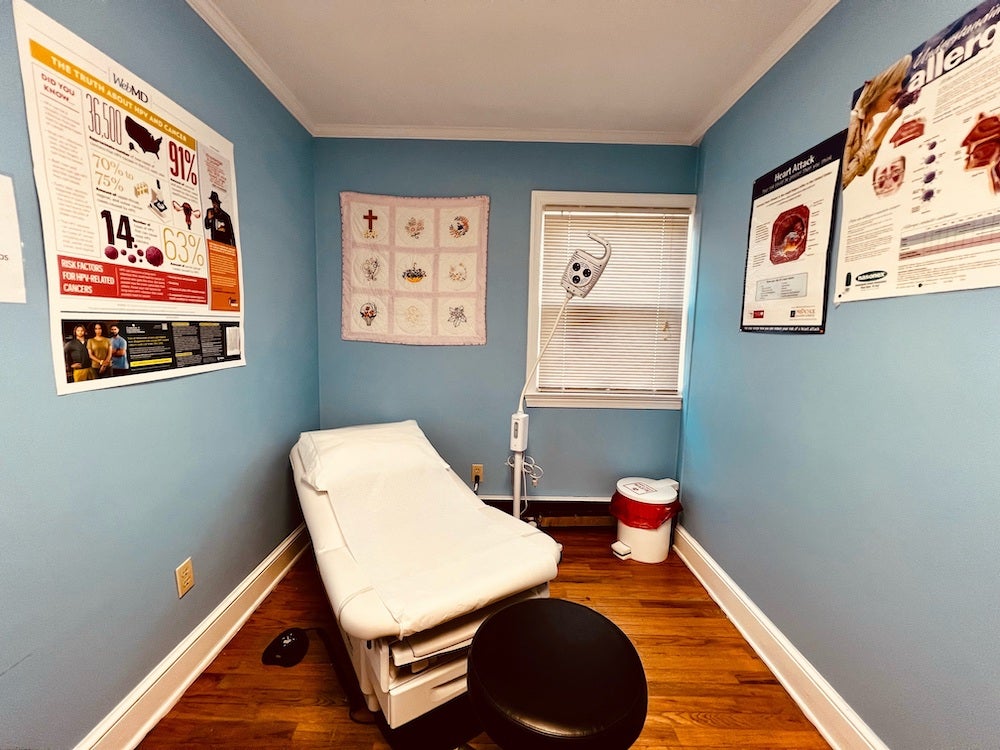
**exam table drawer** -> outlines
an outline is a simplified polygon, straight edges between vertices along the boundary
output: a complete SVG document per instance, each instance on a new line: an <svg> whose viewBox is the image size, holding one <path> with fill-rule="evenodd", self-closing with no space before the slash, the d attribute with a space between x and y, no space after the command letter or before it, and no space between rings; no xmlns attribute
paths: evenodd
<svg viewBox="0 0 1000 750"><path fill-rule="evenodd" d="M463 656L414 676L405 682L391 688L388 693L383 692L376 678L371 681L386 720L390 727L395 728L429 711L466 692L467 659L464 653ZM366 668L371 669L371 663L366 661Z"/></svg>

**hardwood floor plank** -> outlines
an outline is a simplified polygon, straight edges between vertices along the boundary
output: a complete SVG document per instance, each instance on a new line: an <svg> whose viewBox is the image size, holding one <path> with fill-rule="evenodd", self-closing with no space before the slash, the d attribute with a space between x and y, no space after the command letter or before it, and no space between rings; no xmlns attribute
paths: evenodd
<svg viewBox="0 0 1000 750"><path fill-rule="evenodd" d="M753 748L811 750L829 747L683 563L673 553L663 564L651 565L616 559L609 548L615 537L614 527L554 527L546 530L565 547L558 577L551 585L551 595L585 604L613 620L633 641L646 670L649 698L646 724L634 747L641 750ZM375 725L351 720L346 693L337 680L318 628L336 638L336 626L311 553L306 553L175 706L138 746L144 750L163 748L342 748L346 750L392 750ZM307 629L310 650L299 664L289 668L262 664L261 656L268 644L289 626ZM499 750L484 733L468 743L475 750ZM356 719L371 720L366 711Z"/></svg>

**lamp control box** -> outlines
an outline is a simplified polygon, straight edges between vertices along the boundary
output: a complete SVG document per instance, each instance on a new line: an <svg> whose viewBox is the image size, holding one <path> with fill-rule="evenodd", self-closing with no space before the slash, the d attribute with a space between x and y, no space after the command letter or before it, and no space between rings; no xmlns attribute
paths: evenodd
<svg viewBox="0 0 1000 750"><path fill-rule="evenodd" d="M521 411L512 415L511 421L510 444L510 450L517 452L523 452L527 446L528 424L529 416Z"/></svg>

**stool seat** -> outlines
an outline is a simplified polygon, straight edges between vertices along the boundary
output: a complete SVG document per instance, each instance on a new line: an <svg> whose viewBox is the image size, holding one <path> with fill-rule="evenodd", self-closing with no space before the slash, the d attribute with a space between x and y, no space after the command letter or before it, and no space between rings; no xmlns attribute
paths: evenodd
<svg viewBox="0 0 1000 750"><path fill-rule="evenodd" d="M606 617L580 604L560 599L533 599L511 605L489 617L476 632L468 656L468 692L471 703L487 733L500 747L521 750L546 750L550 748L573 748L579 750L624 750L629 748L642 731L647 709L647 685L641 661L629 638Z"/></svg>

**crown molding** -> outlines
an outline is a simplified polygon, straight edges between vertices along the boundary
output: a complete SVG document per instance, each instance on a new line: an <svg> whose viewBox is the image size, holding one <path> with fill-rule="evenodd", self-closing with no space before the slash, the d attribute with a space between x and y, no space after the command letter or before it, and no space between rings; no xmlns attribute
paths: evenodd
<svg viewBox="0 0 1000 750"><path fill-rule="evenodd" d="M284 84L273 70L253 48L243 35L234 27L211 0L186 0L188 4L227 45L291 114L310 134L315 135L315 128L304 105Z"/></svg>

